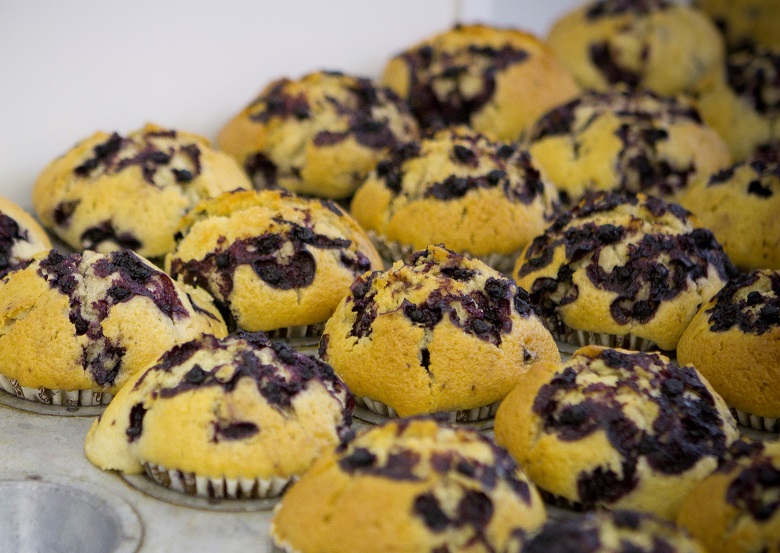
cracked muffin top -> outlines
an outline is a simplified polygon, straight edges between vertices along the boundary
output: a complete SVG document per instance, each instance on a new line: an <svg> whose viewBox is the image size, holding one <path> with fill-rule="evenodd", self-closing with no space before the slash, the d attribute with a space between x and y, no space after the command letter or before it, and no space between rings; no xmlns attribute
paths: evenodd
<svg viewBox="0 0 780 553"><path fill-rule="evenodd" d="M714 85L723 75L724 43L719 31L706 15L685 5L669 0L597 0L582 5L563 16L553 24L548 35L548 42L582 88L600 90L619 87L637 90L644 89L666 96L702 91Z"/></svg>
<svg viewBox="0 0 780 553"><path fill-rule="evenodd" d="M596 506L651 512L672 520L687 492L717 467L719 459L739 436L735 421L723 400L692 366L679 366L660 354L588 346L578 350L569 361L560 366L540 365L523 374L517 387L502 403L496 416L495 429L497 443L507 448L536 484L550 493L589 508Z"/></svg>
<svg viewBox="0 0 780 553"><path fill-rule="evenodd" d="M514 275L519 285L529 291L532 302L539 307L551 329L563 339L578 330L621 336L630 334L651 341L663 350L674 350L682 333L701 305L717 293L735 270L710 230L695 227L691 215L679 205L641 194L601 193L587 197L571 210L558 217L545 233L534 240L517 260Z"/></svg>
<svg viewBox="0 0 780 553"><path fill-rule="evenodd" d="M182 220L177 233L177 249L166 257L166 269L173 277L211 292L230 324L249 331L269 331L288 327L310 325L327 320L356 277L369 270L381 267L381 261L367 236L355 221L332 202L298 197L285 191L266 190L233 192L200 203Z"/></svg>
<svg viewBox="0 0 780 553"><path fill-rule="evenodd" d="M765 147L780 140L780 44L772 48L759 47L754 50L740 50L729 53L726 62L726 78L722 83L703 94L698 100L698 107L705 122L717 131L723 137L736 161L741 161L751 157L760 148Z"/></svg>
<svg viewBox="0 0 780 553"><path fill-rule="evenodd" d="M780 205L780 146L776 146L774 155L758 155L699 180L680 198L680 203L695 214L702 225L711 230L735 265L743 269L780 269L780 220L777 216Z"/></svg>
<svg viewBox="0 0 780 553"><path fill-rule="evenodd" d="M242 171L230 157L213 149L205 138L192 134L148 124L141 129L124 136L99 132L79 143L47 166L38 178L32 192L33 205L43 224L75 250L89 249L102 252L130 248L145 257L161 257L174 248L173 235L181 217L200 200L239 188L251 188L251 184Z"/></svg>
<svg viewBox="0 0 780 553"><path fill-rule="evenodd" d="M129 250L101 254L90 251L65 255L52 250L37 254L31 264L0 281L0 373L26 387L62 390L90 390L116 393L126 381L172 346L207 333L222 335L226 333L225 325L210 296L204 292L175 282L159 269Z"/></svg>
<svg viewBox="0 0 780 553"><path fill-rule="evenodd" d="M448 126L462 124L501 140L512 141L520 137L536 119L549 108L574 96L579 91L572 78L547 45L531 34L512 29L495 28L484 25L456 25L451 29L435 35L393 57L385 67L381 82L395 90L410 104L415 115L423 127L437 129Z"/></svg>
<svg viewBox="0 0 780 553"><path fill-rule="evenodd" d="M708 302L703 305L682 336L678 348L678 356L681 362L694 364L730 406L747 413L772 419L780 417L780 363L780 271L760 270L739 275L730 281Z"/></svg>
<svg viewBox="0 0 780 553"><path fill-rule="evenodd" d="M46 233L39 223L23 209L10 200L0 197L0 279L15 270L26 267L31 261L34 254L51 248L51 243Z"/></svg>
<svg viewBox="0 0 780 553"><path fill-rule="evenodd" d="M320 344L320 354L358 397L367 397L393 407L400 416L464 410L490 405L502 399L517 382L520 374L536 363L557 361L560 357L552 337L535 314L525 291L480 261L467 258L439 246L432 246L413 255L408 265L398 262L389 270L365 274L357 279L326 325Z"/></svg>
<svg viewBox="0 0 780 553"><path fill-rule="evenodd" d="M258 188L280 187L296 193L336 199L349 197L381 157L394 145L417 137L417 125L407 106L392 90L374 85L370 80L333 71L321 71L308 74L296 80L285 78L270 83L254 101L227 123L218 136L218 146L232 156L243 166Z"/></svg>
<svg viewBox="0 0 780 553"><path fill-rule="evenodd" d="M669 198L686 189L689 183L730 165L731 159L727 146L716 131L703 124L699 114L691 103L681 98L662 98L648 91L636 92L619 91L603 92L590 91L549 111L537 121L529 134L526 147L551 182L575 202L587 192L594 190L617 190L646 193Z"/></svg>
<svg viewBox="0 0 780 553"><path fill-rule="evenodd" d="M593 513L588 513L582 516L550 521L537 533L528 538L523 531L517 532L506 553L702 553L706 553L705 549L683 530L675 525L646 513L641 513L634 511L610 511L603 510Z"/></svg>
<svg viewBox="0 0 780 553"><path fill-rule="evenodd" d="M328 365L312 357L295 352L283 342L271 342L263 334L240 331L223 339L208 335L176 346L162 354L156 362L124 387L89 431L85 445L85 452L90 461L104 470L119 470L130 474L142 472L146 463L209 477L254 478L289 477L303 473L316 458L335 447L351 422L352 396Z"/></svg>
<svg viewBox="0 0 780 553"><path fill-rule="evenodd" d="M461 126L441 130L418 141L405 144L395 149L381 162L352 199L351 211L364 228L372 230L387 240L410 246L417 251L438 242L456 251L478 256L486 256L493 253L509 256L516 253L535 236L541 232L557 207L557 191L545 179L529 154L515 146L493 141L484 135Z"/></svg>
<svg viewBox="0 0 780 553"><path fill-rule="evenodd" d="M519 527L531 532L546 521L545 508L536 490L506 452L475 431L444 426L431 419L420 418L391 422L371 429L344 443L334 452L324 456L288 491L274 515L270 531L276 545L287 551L302 553L320 551L345 552L380 551L464 551L485 552L504 551L511 529Z"/></svg>
<svg viewBox="0 0 780 553"><path fill-rule="evenodd" d="M726 553L780 553L780 444L776 442L753 442L746 445L737 442L741 451L734 455L715 472L697 485L684 501L678 517L678 523L687 529L711 551Z"/></svg>

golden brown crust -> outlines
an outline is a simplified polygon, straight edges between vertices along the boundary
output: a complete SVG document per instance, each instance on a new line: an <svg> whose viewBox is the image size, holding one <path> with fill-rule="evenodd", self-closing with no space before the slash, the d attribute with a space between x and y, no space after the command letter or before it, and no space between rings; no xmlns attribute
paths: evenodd
<svg viewBox="0 0 780 553"><path fill-rule="evenodd" d="M437 550L485 552L503 551L512 529L520 528L530 532L542 525L546 518L544 506L536 490L505 452L475 432L441 426L429 418L388 423L365 432L333 453L323 456L285 495L275 513L271 525L271 535L277 545L299 553L319 553L391 551L432 551Z"/></svg>
<svg viewBox="0 0 780 553"><path fill-rule="evenodd" d="M418 142L408 143L392 152L390 156L379 164L353 198L350 211L364 228L374 231L385 240L420 250L432 244L443 244L452 250L476 256L495 254L513 256L535 236L542 232L548 219L555 211L557 194L553 186L547 182L528 153L510 145L493 141L462 126L442 130Z"/></svg>
<svg viewBox="0 0 780 553"><path fill-rule="evenodd" d="M252 331L267 331L293 326L311 325L328 319L356 276L381 265L381 259L368 238L356 222L332 202L301 198L284 191L236 191L200 203L181 222L176 250L166 257L166 268L174 277L209 290L233 316L238 327Z"/></svg>
<svg viewBox="0 0 780 553"><path fill-rule="evenodd" d="M417 126L406 105L390 90L374 86L368 79L333 72L320 71L308 74L297 80L280 79L269 84L257 98L225 125L218 135L218 146L232 156L245 168L260 188L277 186L298 193L336 199L349 197L381 157L395 144L416 138Z"/></svg>
<svg viewBox="0 0 780 553"><path fill-rule="evenodd" d="M770 418L780 417L780 314L780 272L763 270L742 275L731 281L710 301L702 306L682 336L678 345L678 357L682 363L694 365L708 380L729 405L747 413Z"/></svg>
<svg viewBox="0 0 780 553"><path fill-rule="evenodd" d="M715 468L719 457L738 436L736 424L723 401L692 367L678 367L661 355L589 346L577 351L570 361L560 366L540 365L525 373L517 386L502 403L495 418L496 443L507 448L535 483L551 493L588 507L605 506L611 509L632 509L654 513L664 518L673 519L686 492Z"/></svg>
<svg viewBox="0 0 780 553"><path fill-rule="evenodd" d="M536 363L559 360L559 353L552 338L526 301L527 296L510 281L481 262L463 257L436 245L414 255L409 265L395 264L391 269L358 278L325 327L320 349L322 355L357 396L379 401L395 409L400 416L469 409L492 404L502 399L517 382L520 374Z"/></svg>
<svg viewBox="0 0 780 553"><path fill-rule="evenodd" d="M74 249L91 249L103 252L126 248L148 257L162 256L174 248L173 234L180 219L199 200L240 188L251 188L251 184L241 170L230 157L213 149L205 138L196 135L148 124L124 137L99 131L50 163L38 177L32 192L33 205L43 224Z"/></svg>
<svg viewBox="0 0 780 553"><path fill-rule="evenodd" d="M774 0L695 0L694 5L708 15L724 33L728 47L735 48L750 46L780 47L780 37L776 31L780 26L780 5Z"/></svg>
<svg viewBox="0 0 780 553"><path fill-rule="evenodd" d="M164 353L158 361L121 390L100 418L92 426L85 442L85 451L90 461L105 470L114 469L129 473L141 473L143 465L148 463L208 477L267 479L300 475L323 453L335 447L349 417L351 396L343 384L323 362L295 353L283 343L271 343L261 334L236 333L223 340L208 336L181 345Z"/></svg>
<svg viewBox="0 0 780 553"><path fill-rule="evenodd" d="M663 350L674 350L683 331L702 303L710 299L725 283L733 268L710 231L694 227L695 220L680 206L641 194L603 193L585 198L574 209L558 218L542 236L536 238L518 258L513 275L520 286L530 291L532 299L541 309L551 329L567 342L574 330L621 336L632 335L652 341Z"/></svg>
<svg viewBox="0 0 780 553"><path fill-rule="evenodd" d="M22 267L31 260L34 254L51 248L51 243L47 234L38 222L22 208L10 200L0 196L0 279L9 272Z"/></svg>
<svg viewBox="0 0 780 553"><path fill-rule="evenodd" d="M10 274L0 286L0 373L26 387L62 390L92 390L116 393L125 382L172 346L205 333L226 334L226 328L210 297L205 292L176 284L160 270L130 251L99 254L90 251L64 256L52 250L37 254L33 263L26 268Z"/></svg>
<svg viewBox="0 0 780 553"><path fill-rule="evenodd" d="M553 24L547 41L581 86L586 89L605 90L617 85L637 89L646 89L668 96L705 90L723 79L724 44L718 30L704 14L679 3L660 0L639 3L616 0L599 0L581 6L565 15Z"/></svg>
<svg viewBox="0 0 780 553"><path fill-rule="evenodd" d="M385 68L381 81L409 101L415 114L424 126L435 128L455 124L468 124L476 130L501 140L510 141L518 139L542 113L574 96L578 91L576 84L549 47L532 34L512 29L504 29L480 25L457 25L451 29L430 37L392 58Z"/></svg>

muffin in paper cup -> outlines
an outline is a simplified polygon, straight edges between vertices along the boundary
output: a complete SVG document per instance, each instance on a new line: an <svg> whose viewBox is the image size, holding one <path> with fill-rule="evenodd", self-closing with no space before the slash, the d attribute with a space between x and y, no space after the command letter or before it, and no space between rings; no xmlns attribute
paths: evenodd
<svg viewBox="0 0 780 553"><path fill-rule="evenodd" d="M129 474L144 473L157 483L183 493L215 498L261 498L277 496L320 455L337 445L351 423L352 396L328 365L312 357L295 352L286 343L269 341L264 334L239 331L222 340L208 335L173 348L161 356L158 361L122 389L90 429L85 442L86 457L103 470L116 470Z"/></svg>
<svg viewBox="0 0 780 553"><path fill-rule="evenodd" d="M29 265L8 275L0 281L0 325L6 329L0 336L0 387L12 394L29 400L56 405L103 405L128 381L173 346L207 333L224 336L228 331L211 297L203 291L178 283L146 260L129 250L101 254L90 251L65 255L52 249L35 255Z"/></svg>
<svg viewBox="0 0 780 553"><path fill-rule="evenodd" d="M558 340L583 346L589 344L645 350L657 347L669 351L674 350L683 332L703 302L714 296L736 271L710 230L697 228L695 218L679 205L641 194L602 192L586 196L577 206L560 216L526 248L517 261L513 274L518 285L528 290L533 304L537 305L550 330Z"/></svg>

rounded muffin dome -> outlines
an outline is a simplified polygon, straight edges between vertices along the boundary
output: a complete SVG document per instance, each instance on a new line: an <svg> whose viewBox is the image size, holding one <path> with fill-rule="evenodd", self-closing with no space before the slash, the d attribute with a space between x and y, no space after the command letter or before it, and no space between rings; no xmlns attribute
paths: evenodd
<svg viewBox="0 0 780 553"><path fill-rule="evenodd" d="M33 255L38 252L51 249L51 243L46 233L37 221L18 205L7 199L0 196L0 278L17 269L22 268L31 262Z"/></svg>

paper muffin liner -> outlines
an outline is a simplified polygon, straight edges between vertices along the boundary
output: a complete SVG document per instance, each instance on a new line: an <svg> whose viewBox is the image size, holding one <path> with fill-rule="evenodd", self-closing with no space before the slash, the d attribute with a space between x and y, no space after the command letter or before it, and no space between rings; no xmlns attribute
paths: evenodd
<svg viewBox="0 0 780 553"><path fill-rule="evenodd" d="M780 433L780 418L763 417L755 415L733 408L739 423L743 426L752 428L758 430L774 433Z"/></svg>
<svg viewBox="0 0 780 553"><path fill-rule="evenodd" d="M147 476L156 483L181 493L216 499L264 499L279 497L294 477L273 477L269 479L253 478L241 478L207 477L198 475L192 472L185 472L175 469L169 469L163 466L144 462L143 467Z"/></svg>
<svg viewBox="0 0 780 553"><path fill-rule="evenodd" d="M319 339L324 331L325 322L300 326L292 326L265 332L266 336L271 339L282 340L299 340L308 338Z"/></svg>
<svg viewBox="0 0 780 553"><path fill-rule="evenodd" d="M546 325L556 341L579 347L593 345L624 349L644 352L657 350L658 348L654 341L631 334L619 335L574 329L565 325L556 317L545 319Z"/></svg>
<svg viewBox="0 0 780 553"><path fill-rule="evenodd" d="M43 387L34 388L22 386L15 380L0 375L0 387L9 393L23 399L40 403L52 405L70 406L94 406L107 405L113 397L113 394L89 390L75 390L69 391L54 389Z"/></svg>
<svg viewBox="0 0 780 553"><path fill-rule="evenodd" d="M414 247L389 240L385 237L376 233L375 231L370 230L366 232L382 258L391 264L399 260L406 261L415 251ZM520 253L519 251L514 254L509 255L494 253L482 256L475 256L466 252L464 254L471 258L480 260L492 268L500 272L507 273L512 272L516 258Z"/></svg>
<svg viewBox="0 0 780 553"><path fill-rule="evenodd" d="M451 411L436 413L434 414L443 416L447 422L453 423L472 422L490 419L494 417L500 404L500 401L489 405L466 410ZM356 403L367 408L371 412L392 418L399 418L398 413L391 407L382 402L365 397L356 397Z"/></svg>

